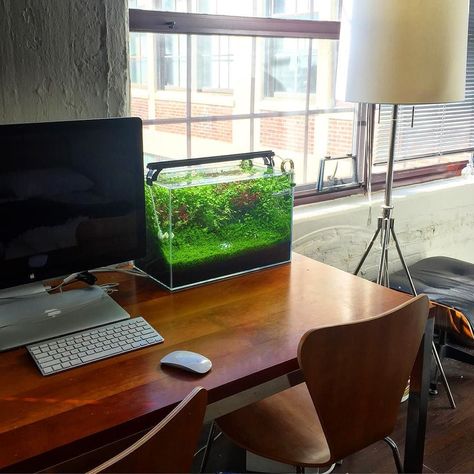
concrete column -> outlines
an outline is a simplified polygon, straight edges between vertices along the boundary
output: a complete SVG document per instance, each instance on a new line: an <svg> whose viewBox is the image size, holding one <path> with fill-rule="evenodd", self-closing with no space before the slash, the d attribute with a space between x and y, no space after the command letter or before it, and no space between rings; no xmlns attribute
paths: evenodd
<svg viewBox="0 0 474 474"><path fill-rule="evenodd" d="M129 111L128 44L128 17L127 0L0 0L0 123L26 122L86 118L95 118L127 115Z"/></svg>

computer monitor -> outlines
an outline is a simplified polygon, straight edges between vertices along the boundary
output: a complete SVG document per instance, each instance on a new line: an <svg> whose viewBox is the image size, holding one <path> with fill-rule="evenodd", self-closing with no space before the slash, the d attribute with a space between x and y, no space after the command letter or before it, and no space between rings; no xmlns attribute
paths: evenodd
<svg viewBox="0 0 474 474"><path fill-rule="evenodd" d="M141 119L136 118L115 118L109 119L4 125L0 125L0 288L6 288L127 261L143 256L145 249L144 180ZM0 301L0 323L5 303Z"/></svg>

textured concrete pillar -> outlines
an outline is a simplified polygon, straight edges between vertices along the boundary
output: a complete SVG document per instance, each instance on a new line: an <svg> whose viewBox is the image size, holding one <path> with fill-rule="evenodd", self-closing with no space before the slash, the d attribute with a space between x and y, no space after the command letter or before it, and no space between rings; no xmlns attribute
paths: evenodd
<svg viewBox="0 0 474 474"><path fill-rule="evenodd" d="M129 110L128 63L127 53L128 25L127 0L0 0L0 123L25 122L82 118L95 118L127 115Z"/></svg>

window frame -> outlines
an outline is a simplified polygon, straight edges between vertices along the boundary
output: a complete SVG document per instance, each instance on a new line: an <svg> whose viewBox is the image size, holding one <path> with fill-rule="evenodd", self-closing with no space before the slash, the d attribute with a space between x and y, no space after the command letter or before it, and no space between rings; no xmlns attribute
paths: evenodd
<svg viewBox="0 0 474 474"><path fill-rule="evenodd" d="M193 35L212 35L241 36L274 37L277 31L281 37L292 38L325 39L339 40L340 21L269 18L261 17L248 17L195 13L170 12L151 10L129 9L129 31L139 33L171 33ZM366 193L368 189L374 190L383 189L385 173L377 172L375 166L370 174L367 168L368 156L373 151L367 142L367 128L375 125L375 115L367 113L368 104L356 104L356 116L354 120L353 141L353 153L357 158L358 183L343 189L320 192L316 191L316 183L298 186L295 191L295 205L305 204L333 199L353 194ZM458 161L444 164L435 164L394 172L394 187L461 175L461 170L468 160L463 159ZM244 116L239 115L210 117L215 120L251 118L249 113ZM271 113L267 116L285 116L293 113ZM193 119L185 116L181 122L191 124ZM154 119L149 119L146 124L154 124ZM372 179L369 186L367 179L370 175ZM322 109L312 113L325 113ZM159 123L166 123L166 119L161 119ZM171 119L175 123L177 119Z"/></svg>

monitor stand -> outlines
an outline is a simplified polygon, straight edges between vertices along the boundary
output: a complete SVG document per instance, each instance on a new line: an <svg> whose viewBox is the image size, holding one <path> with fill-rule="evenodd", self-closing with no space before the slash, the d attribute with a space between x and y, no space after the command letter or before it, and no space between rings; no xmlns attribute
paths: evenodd
<svg viewBox="0 0 474 474"><path fill-rule="evenodd" d="M42 294L46 294L48 290L50 290L52 286L45 286L43 282L34 282L26 284L0 290L0 304L2 304L2 300L6 299L27 296L32 296Z"/></svg>
<svg viewBox="0 0 474 474"><path fill-rule="evenodd" d="M72 290L51 294L43 292L27 296L21 296L10 299L0 300L0 352L5 350L87 329L109 323L129 318L129 314L98 286L91 286L85 288Z"/></svg>

